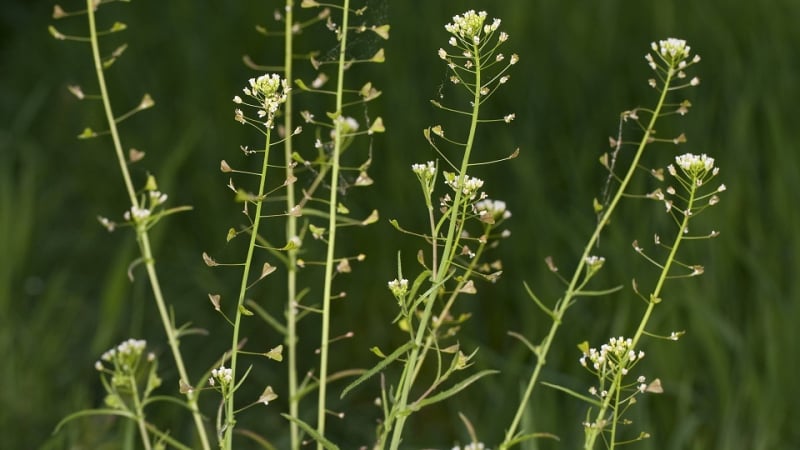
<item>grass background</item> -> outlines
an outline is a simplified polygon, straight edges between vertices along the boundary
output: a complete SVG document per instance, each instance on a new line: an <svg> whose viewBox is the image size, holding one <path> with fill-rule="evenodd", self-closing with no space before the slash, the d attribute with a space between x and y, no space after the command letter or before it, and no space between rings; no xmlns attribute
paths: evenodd
<svg viewBox="0 0 800 450"><path fill-rule="evenodd" d="M481 136L483 159L497 158L520 146L519 159L480 171L492 196L506 200L514 214L511 239L502 246L505 277L465 305L475 315L461 335L463 346L480 346L480 365L503 369L503 374L483 381L455 403L424 411L411 425L408 448L444 447L467 440L455 411L465 411L488 444L498 442L516 407L517 384L528 376L533 358L505 333L514 329L536 340L548 324L523 293L524 280L551 299L560 288L541 261L550 254L567 271L593 226L590 198L598 195L605 177L595 159L606 150L607 136L615 134L619 111L654 101L643 56L651 41L671 36L685 38L704 59L696 69L703 83L688 94L695 107L676 127L686 131L690 141L680 150L716 156L727 191L699 225L721 230L720 239L695 245L683 258L706 265L704 277L671 283L652 326L689 332L678 344L648 343L645 371L661 378L667 393L640 404L634 427L653 434L639 449L771 449L800 447L796 402L800 306L798 284L800 168L796 112L800 66L800 3L793 0L680 2L568 1L385 1L370 4L393 26L385 65L366 67L368 77L385 93L370 114L383 116L389 131L374 141L373 187L349 198L355 211L379 208L384 220L369 229L354 231L343 245L367 253L369 264L355 267L350 298L336 306L334 334L353 329L357 337L335 345L333 367L368 366L372 344L389 349L400 336L385 327L395 310L384 283L393 277L396 250L414 254L416 243L396 235L385 219L396 218L412 227L423 216L409 164L432 158L419 130L442 119L429 103L447 77L435 51L447 43L443 24L467 8L486 9L510 33L509 50L522 56L508 86L493 99L498 111L518 114L509 131ZM130 336L147 338L160 352L167 353L145 279L128 282L124 273L135 252L130 233L108 233L95 223L97 214L119 216L126 201L107 140L74 140L84 126L101 124L101 109L74 100L64 87L71 82L92 86L88 47L53 41L46 32L52 3L6 0L0 11L0 355L0 435L5 448L123 448L116 437L129 431L110 421L82 421L51 437L53 426L67 413L103 402L92 364L101 352ZM253 31L254 25L269 23L278 2L139 1L109 7L103 21L124 20L131 28L118 39L131 47L108 74L118 112L150 91L158 106L124 124L125 144L148 152L135 176L153 171L175 204L191 204L196 209L159 225L154 236L164 287L179 319L211 331L210 337L190 338L182 343L194 374L202 372L227 342L227 332L208 306L206 295L232 279L203 267L199 252L223 252L225 231L239 220L218 168L220 158L236 158L238 145L252 138L232 120L230 99L253 73L240 63L245 52L262 61L279 59L271 44ZM631 329L642 309L628 292L574 306L550 359L544 379L582 390L590 378L577 367L577 342L598 342ZM648 274L629 249L632 239L649 240L658 208L632 201L602 243L609 278L623 283ZM576 448L584 409L559 393L541 389L527 419L532 429L560 434L561 443L541 441L538 448ZM333 439L347 449L370 443L377 411L368 404L375 392L363 387L355 398L330 405L348 412L346 419L329 425ZM286 424L273 413L261 411L244 423L260 430L281 430ZM309 359L301 370L313 367L314 321L308 321L302 343ZM647 163L664 165L675 153L670 147L656 147ZM179 436L186 426L173 411L157 412ZM166 353L162 363L167 387L175 384ZM262 366L264 377L282 377L283 368ZM249 335L274 340L270 332L254 326Z"/></svg>

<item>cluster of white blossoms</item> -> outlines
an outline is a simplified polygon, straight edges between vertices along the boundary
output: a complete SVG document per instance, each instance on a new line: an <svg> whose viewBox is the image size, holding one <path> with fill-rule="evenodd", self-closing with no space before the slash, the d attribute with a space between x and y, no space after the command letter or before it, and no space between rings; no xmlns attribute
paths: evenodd
<svg viewBox="0 0 800 450"><path fill-rule="evenodd" d="M436 166L434 161L428 161L426 164L418 163L412 165L412 171L420 177L426 180L430 179L436 175Z"/></svg>
<svg viewBox="0 0 800 450"><path fill-rule="evenodd" d="M490 450L481 442L473 442L462 447L457 445L451 448L453 449L450 450Z"/></svg>
<svg viewBox="0 0 800 450"><path fill-rule="evenodd" d="M487 23L487 13L483 11L477 13L472 9L463 14L454 16L453 22L445 25L445 29L452 35L447 42L456 49L452 52L440 47L437 52L439 58L447 62L448 67L454 71L449 80L456 85L463 83L469 87L472 82L469 74L474 73L479 64L484 70L498 63L506 61L506 56L498 51L499 47L508 40L509 36L506 32L499 32L495 40L495 35L501 23L500 19L492 19L491 23ZM506 83L511 76L503 74L508 68L519 61L519 55L512 54L505 65L496 76L492 77L492 83L480 86L480 95L487 96L500 85ZM508 123L515 117L510 113L503 118Z"/></svg>
<svg viewBox="0 0 800 450"><path fill-rule="evenodd" d="M682 155L676 156L675 160L677 165L688 175L692 177L702 177L701 175L711 171L715 176L719 169L714 167L715 159L706 155L707 154L697 155L688 153Z"/></svg>
<svg viewBox="0 0 800 450"><path fill-rule="evenodd" d="M512 214L507 208L507 206L505 202L501 200L484 199L474 204L475 209L480 218L486 216L490 217L495 221L510 218Z"/></svg>
<svg viewBox="0 0 800 450"><path fill-rule="evenodd" d="M392 293L396 298L402 298L407 294L408 290L408 280L404 278L402 279L396 279L388 282L388 287Z"/></svg>
<svg viewBox="0 0 800 450"><path fill-rule="evenodd" d="M262 124L267 128L272 128L274 124L274 118L279 106L287 101L288 94L291 89L287 81L276 74L266 74L249 80L249 87L243 88L244 94L256 100L256 104L251 104L244 101L238 96L233 97L233 102L237 104L245 104L256 108L259 120L267 119ZM235 111L235 120L243 124L248 122L242 110L237 108Z"/></svg>
<svg viewBox="0 0 800 450"><path fill-rule="evenodd" d="M227 368L223 365L216 369L211 370L211 376L208 381L210 386L214 386L218 380L222 386L226 386L232 382L232 369Z"/></svg>
<svg viewBox="0 0 800 450"><path fill-rule="evenodd" d="M694 55L690 60L691 51L691 47L687 45L685 40L673 38L651 43L651 48L655 54L663 64L663 66L657 63L651 52L644 56L649 66L663 77L663 74L674 74L679 79L683 79L687 76L685 70L690 66L701 61L700 55ZM694 77L687 83L691 86L697 86L700 81L698 77ZM653 88L657 87L657 83L656 79L650 79L649 83Z"/></svg>
<svg viewBox="0 0 800 450"><path fill-rule="evenodd" d="M703 185L719 173L719 167L715 167L715 159L704 154L699 155L688 153L675 157L675 162L682 173L682 177L672 163L666 167L671 176L681 179L683 185L694 185L699 187ZM725 191L726 187L725 184L720 184L709 199L709 203L712 205L717 203L719 199L713 194ZM674 192L667 191L672 195Z"/></svg>
<svg viewBox="0 0 800 450"><path fill-rule="evenodd" d="M598 351L596 348L590 348L587 353L585 351L579 361L582 366L593 369L594 372L601 376L620 370L623 375L626 375L631 367L645 356L643 351L636 351L633 347L633 342L631 338L620 337L611 337L608 343L602 345Z"/></svg>
<svg viewBox="0 0 800 450"><path fill-rule="evenodd" d="M477 13L473 10L470 10L461 15L453 16L453 22L445 25L445 29L450 33L466 41L478 44L481 38L481 33L486 35L497 30L501 22L500 19L493 19L492 24L484 24L487 16L486 11L481 11Z"/></svg>
<svg viewBox="0 0 800 450"><path fill-rule="evenodd" d="M478 191L484 186L484 181L478 178L469 176L465 174L463 175L458 175L448 172L444 172L445 179L445 183L452 188L456 192L460 191L464 196L471 200L474 200L478 194ZM485 199L485 193L481 193L481 199Z"/></svg>
<svg viewBox="0 0 800 450"><path fill-rule="evenodd" d="M125 370L129 370L135 366L144 351L146 347L146 341L129 338L121 343L114 348L108 350L102 354L100 360L95 363L95 368L102 371L104 367L103 362L111 363L115 366ZM148 355L148 360L153 359L153 355Z"/></svg>

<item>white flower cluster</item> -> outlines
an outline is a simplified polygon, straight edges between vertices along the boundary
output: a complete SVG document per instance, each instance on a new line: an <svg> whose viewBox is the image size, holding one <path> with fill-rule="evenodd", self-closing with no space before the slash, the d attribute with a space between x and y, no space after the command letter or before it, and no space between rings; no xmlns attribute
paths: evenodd
<svg viewBox="0 0 800 450"><path fill-rule="evenodd" d="M474 207L480 217L489 216L495 221L510 218L512 214L507 208L506 203L501 200L483 199L475 204Z"/></svg>
<svg viewBox="0 0 800 450"><path fill-rule="evenodd" d="M595 348L590 348L580 359L580 364L585 367L594 369L599 375L603 376L618 369L625 375L634 364L645 356L643 351L636 351L633 347L633 343L631 338L627 338L621 337L612 337L607 344L603 344L599 351Z"/></svg>
<svg viewBox="0 0 800 450"><path fill-rule="evenodd" d="M140 355L146 347L146 340L137 340L131 338L122 342L118 346L103 353L101 359L105 361L112 361L116 356Z"/></svg>
<svg viewBox="0 0 800 450"><path fill-rule="evenodd" d="M257 115L259 119L267 118L263 125L268 128L272 128L275 115L278 109L287 99L288 93L291 89L287 81L276 74L266 74L255 78L249 79L249 87L243 88L243 92L257 101L257 104L249 104L243 101L241 97L237 96L233 97L233 102L237 104L247 104L257 108ZM243 124L247 122L244 113L239 109L235 109L235 120Z"/></svg>
<svg viewBox="0 0 800 450"><path fill-rule="evenodd" d="M222 386L229 385L232 381L232 369L226 367L223 365L216 369L211 370L211 376L208 381L210 386L215 386L217 380Z"/></svg>
<svg viewBox="0 0 800 450"><path fill-rule="evenodd" d="M123 218L127 221L133 220L137 222L141 221L147 218L151 215L151 210L147 208L133 206L123 214Z"/></svg>
<svg viewBox="0 0 800 450"><path fill-rule="evenodd" d="M95 363L95 368L102 371L104 367L102 361L112 363L116 367L122 368L128 370L135 366L146 347L146 341L129 338L121 343L114 348L108 350L102 354L100 360ZM153 359L151 356L147 359Z"/></svg>
<svg viewBox="0 0 800 450"><path fill-rule="evenodd" d="M654 51L658 51L663 58L683 59L688 58L691 49L690 46L686 45L686 41L682 39L672 38L667 38L669 39L659 41L658 45L654 42L651 43L651 47Z"/></svg>
<svg viewBox="0 0 800 450"><path fill-rule="evenodd" d="M433 177L436 173L436 166L434 161L429 161L425 164L418 163L412 165L412 171L419 176L424 179L428 179Z"/></svg>
<svg viewBox="0 0 800 450"><path fill-rule="evenodd" d="M692 172L711 171L714 167L714 158L706 156L706 154L698 155L688 153L686 154L680 155L675 158L677 164L686 172Z"/></svg>
<svg viewBox="0 0 800 450"><path fill-rule="evenodd" d="M659 67L651 52L644 56L649 65L655 72L661 70L665 73L673 74L672 70L677 70L676 76L679 80L686 78L685 70L691 65L700 62L700 55L696 55L689 61L691 47L687 45L685 40L672 38L651 43L651 48L666 67ZM700 81L698 77L693 77L688 83L691 87L698 85ZM657 87L657 81L650 78L649 83L653 88Z"/></svg>
<svg viewBox="0 0 800 450"><path fill-rule="evenodd" d="M451 448L453 449L450 450L490 450L481 442L474 442L469 444L468 444L463 447L457 445Z"/></svg>
<svg viewBox="0 0 800 450"><path fill-rule="evenodd" d="M484 181L478 178L469 176L465 174L460 176L449 172L445 172L445 183L455 191L461 191L461 193L471 200L476 198L478 190L483 187ZM481 194L481 199L485 199L485 194Z"/></svg>
<svg viewBox="0 0 800 450"><path fill-rule="evenodd" d="M473 10L470 10L461 15L453 16L453 22L445 25L445 29L449 32L465 40L478 44L481 38L481 32L488 34L497 30L501 22L500 19L493 19L492 24L484 24L487 14L484 10L477 13ZM451 45L454 45L454 39L451 39Z"/></svg>
<svg viewBox="0 0 800 450"><path fill-rule="evenodd" d="M396 279L388 282L388 287L392 293L396 298L401 298L407 294L408 288L408 279Z"/></svg>

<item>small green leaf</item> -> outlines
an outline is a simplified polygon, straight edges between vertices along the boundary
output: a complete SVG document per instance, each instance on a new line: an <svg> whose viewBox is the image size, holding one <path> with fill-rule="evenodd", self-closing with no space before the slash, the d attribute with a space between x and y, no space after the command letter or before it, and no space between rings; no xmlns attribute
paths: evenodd
<svg viewBox="0 0 800 450"><path fill-rule="evenodd" d="M238 309L241 314L245 316L250 316L254 315L252 311L248 310L244 305L240 305Z"/></svg>
<svg viewBox="0 0 800 450"><path fill-rule="evenodd" d="M444 400L458 393L485 376L501 373L496 370L483 370L463 380L452 387L412 405L408 407L415 411L424 407Z"/></svg>
<svg viewBox="0 0 800 450"><path fill-rule="evenodd" d="M384 358L377 364L362 375L346 387L341 393L340 398L342 398L350 391L366 380L380 371L409 350L414 346L414 341L409 341L397 349L390 355ZM373 353L375 348L373 348Z"/></svg>
<svg viewBox="0 0 800 450"><path fill-rule="evenodd" d="M226 238L226 242L230 242L233 238L235 238L237 234L236 230L232 227L228 230L228 232Z"/></svg>
<svg viewBox="0 0 800 450"><path fill-rule="evenodd" d="M316 430L301 420L284 413L280 414L286 419L297 424L301 428L320 444L327 450L339 450L339 447L319 434ZM304 0L304 4L308 0Z"/></svg>

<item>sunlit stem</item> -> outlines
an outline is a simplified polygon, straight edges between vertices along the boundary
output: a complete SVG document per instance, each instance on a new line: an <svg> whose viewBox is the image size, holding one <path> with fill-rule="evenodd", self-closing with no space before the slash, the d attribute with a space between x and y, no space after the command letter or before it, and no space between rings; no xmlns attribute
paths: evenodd
<svg viewBox="0 0 800 450"><path fill-rule="evenodd" d="M139 204L125 158L106 84L100 52L94 12L95 4L94 0L87 0L87 14L89 22L90 39L95 70L107 122L120 169L129 198L132 206L138 208ZM161 289L155 268L155 264L150 244L148 231L145 226L137 226L136 231L140 252L144 261L157 307L178 372L180 379L190 383L179 346L178 332L171 321ZM186 395L188 407L191 412L202 450L210 450L209 442L200 412L197 406L197 392L190 390Z"/></svg>
<svg viewBox="0 0 800 450"><path fill-rule="evenodd" d="M405 364L404 374L399 390L399 398L394 410L399 412L394 425L390 446L390 450L397 450L400 445L404 427L408 414L404 411L408 405L408 397L424 360L420 354L422 348L438 290L433 288L424 301L425 307L418 323L415 338L415 345L412 349ZM452 205L447 212L449 216L449 224L441 259L435 275L432 280L433 286L440 285L447 278L449 269L454 255L454 251L457 247L459 223L461 219L457 205L461 204L463 194L461 189L457 187ZM480 58L480 49L477 44L473 44L475 80L474 84L471 119L468 137L458 176L461 181L465 180L478 123L480 105L481 101L481 76L482 62Z"/></svg>
<svg viewBox="0 0 800 450"><path fill-rule="evenodd" d="M507 430L504 441L501 445L500 449L507 449L516 435L518 427L527 408L542 370L546 363L547 356L567 309L572 305L585 265L586 258L589 257L599 238L601 233L610 220L619 202L623 196L638 166L640 160L649 141L666 99L670 84L674 76L674 69L671 68L668 73L657 104L632 161L619 187L599 221L591 237L587 243L562 300L553 312L554 318L548 333L539 346L537 362L511 424Z"/></svg>
<svg viewBox="0 0 800 450"><path fill-rule="evenodd" d="M297 312L295 305L297 298L297 249L290 249L287 253L288 264L287 271L287 297L286 312L287 328L286 343L288 351L288 362L289 415L299 418L298 378L297 373L297 338L296 334ZM291 92L287 97L284 106L284 127L286 135L284 143L284 159L286 166L286 180L294 179L294 170L291 163L293 150L293 105ZM286 0L284 42L284 72L286 80L293 80L293 12L294 0ZM288 214L286 229L286 243L297 237L297 217L293 214ZM293 421L289 421L291 449L296 450L300 448L300 434L298 425ZM286 203L287 211L292 211L295 206L295 194L294 183L288 183L286 187Z"/></svg>
<svg viewBox="0 0 800 450"><path fill-rule="evenodd" d="M334 262L337 225L338 185L343 128L342 111L344 88L345 59L349 26L349 0L344 0L342 9L343 14L340 39L335 112L334 117L334 147L332 156L331 167L329 207L328 242L325 268L320 351L320 365L317 432L321 436L325 436L326 404L330 325L330 307L332 292L332 284L335 266ZM322 444L318 443L317 450L323 450Z"/></svg>
<svg viewBox="0 0 800 450"><path fill-rule="evenodd" d="M241 321L247 289L250 284L249 279L250 270L252 266L254 252L259 234L259 228L262 217L262 208L267 176L271 137L271 128L266 128L266 140L257 198L248 248L244 264L237 304L230 350L230 366L232 377L229 390L225 399L225 424L224 449L229 450L233 449L232 437L235 424L234 386L238 385L237 380L238 345Z"/></svg>

